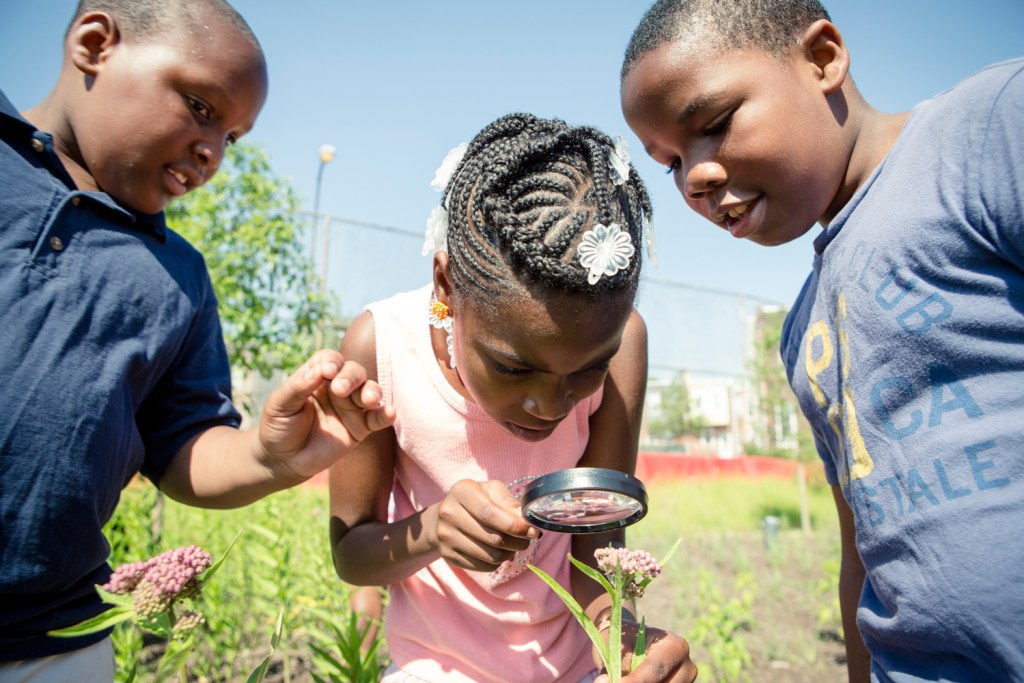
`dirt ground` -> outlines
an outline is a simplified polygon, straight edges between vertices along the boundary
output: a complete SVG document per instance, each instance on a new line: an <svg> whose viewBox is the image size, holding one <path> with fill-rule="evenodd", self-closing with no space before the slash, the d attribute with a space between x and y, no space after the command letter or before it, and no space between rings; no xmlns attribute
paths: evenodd
<svg viewBox="0 0 1024 683"><path fill-rule="evenodd" d="M693 543L682 546L661 575L649 587L638 608L649 624L667 627L689 639L692 659L699 665L701 683L728 680L747 680L755 683L843 683L847 681L844 646L840 635L834 627L838 619L838 603L833 606L834 592L827 580L823 560L828 557L828 540L819 536L804 536L799 530L781 534L771 553L767 551L761 533L735 534L724 537L710 551L707 543ZM706 645L693 637L699 611L708 609L698 594L694 577L676 569L684 557L699 556L712 581L722 589L721 604L740 598L740 593L749 592L749 618L734 635L751 655L752 665L738 678L723 676L716 672ZM737 589L736 583L741 574L748 583Z"/></svg>

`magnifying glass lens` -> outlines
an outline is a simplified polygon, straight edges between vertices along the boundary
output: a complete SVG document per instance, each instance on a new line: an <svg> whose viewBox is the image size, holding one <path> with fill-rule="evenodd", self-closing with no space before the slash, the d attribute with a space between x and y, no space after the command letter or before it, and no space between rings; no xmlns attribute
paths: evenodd
<svg viewBox="0 0 1024 683"><path fill-rule="evenodd" d="M629 517L643 508L638 501L622 494L604 491L584 490L551 494L534 501L527 506L528 514L550 522L585 525L589 524L618 521Z"/></svg>
<svg viewBox="0 0 1024 683"><path fill-rule="evenodd" d="M647 512L647 495L643 484L637 479L623 472L598 468L575 468L541 476L527 487L522 499L524 517L530 523L543 529L571 533L587 533L605 531L629 525L641 519Z"/></svg>

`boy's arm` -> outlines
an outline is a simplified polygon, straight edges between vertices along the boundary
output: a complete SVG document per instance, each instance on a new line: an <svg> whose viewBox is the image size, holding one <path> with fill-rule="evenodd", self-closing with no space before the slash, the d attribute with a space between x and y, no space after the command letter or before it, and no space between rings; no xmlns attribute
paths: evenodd
<svg viewBox="0 0 1024 683"><path fill-rule="evenodd" d="M870 679L871 660L856 623L856 613L865 580L865 570L856 546L856 530L852 511L846 501L840 486L834 484L832 488L839 518L841 537L841 564L839 582L839 594L849 679L850 683L867 683Z"/></svg>
<svg viewBox="0 0 1024 683"><path fill-rule="evenodd" d="M375 382L367 381L365 371L358 363L346 362L338 351L323 350L316 353L271 395L264 408L258 428L242 431L226 426L213 427L192 438L176 454L159 483L161 489L174 500L201 507L224 508L241 506L304 481L336 461L372 432L389 426L394 420L394 409L380 407L380 391Z"/></svg>

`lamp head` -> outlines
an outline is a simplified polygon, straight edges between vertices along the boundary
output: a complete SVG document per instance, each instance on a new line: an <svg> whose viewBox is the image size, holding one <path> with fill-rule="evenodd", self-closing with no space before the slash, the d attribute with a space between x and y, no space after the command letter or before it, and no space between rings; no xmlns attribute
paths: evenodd
<svg viewBox="0 0 1024 683"><path fill-rule="evenodd" d="M321 164L326 164L333 160L337 151L333 145L325 144L319 148L319 155Z"/></svg>

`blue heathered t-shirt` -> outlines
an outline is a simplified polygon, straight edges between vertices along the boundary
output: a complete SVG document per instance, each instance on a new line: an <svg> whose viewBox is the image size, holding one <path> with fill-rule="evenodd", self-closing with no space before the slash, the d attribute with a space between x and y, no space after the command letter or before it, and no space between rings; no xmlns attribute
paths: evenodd
<svg viewBox="0 0 1024 683"><path fill-rule="evenodd" d="M854 514L859 552L868 573L856 619L872 657L874 681L1024 681L1024 59L991 66L946 92L914 108L888 157L817 240L814 270L784 327L782 354L803 410L811 422L830 482L840 484Z"/></svg>
<svg viewBox="0 0 1024 683"><path fill-rule="evenodd" d="M238 425L239 417L231 403L229 369L211 283L201 255L164 225L163 215L141 216L121 207L105 193L77 191L53 150L52 136L30 126L0 92L0 338L0 573L0 661L34 658L80 648L105 636L100 634L80 639L52 639L44 634L95 615L103 609L93 586L107 581L109 547L100 530L115 509L121 490L139 470L156 482L184 442L213 425Z"/></svg>

